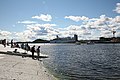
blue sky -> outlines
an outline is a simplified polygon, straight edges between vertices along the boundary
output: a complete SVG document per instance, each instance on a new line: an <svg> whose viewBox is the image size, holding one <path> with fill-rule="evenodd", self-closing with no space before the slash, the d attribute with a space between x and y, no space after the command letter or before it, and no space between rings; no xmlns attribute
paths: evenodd
<svg viewBox="0 0 120 80"><path fill-rule="evenodd" d="M23 40L25 36L27 38L24 40L33 40L37 38L47 39L51 39L55 38L56 35L60 35L58 36L63 37L71 36L74 34L75 34L79 35L79 39L96 39L101 36L110 37L112 36L107 28L108 28L105 24L101 26L96 22L100 22L103 19L109 18L110 20L105 22L110 26L112 25L117 26L117 30L116 27L114 27L116 31L117 31L116 36L119 36L120 32L119 34L120 21L119 23L120 15L120 1L118 0L0 0L0 31L1 29L0 37L3 37L4 35L4 38L11 39L13 38L17 40ZM114 25L113 23L116 19L117 17L117 21ZM22 38L20 37L23 35L26 35ZM93 21L92 20L92 19L97 19ZM104 26L104 30L103 32L103 28ZM113 28L112 26L111 31ZM95 24L93 25L90 24ZM95 28L93 29L90 28ZM2 34L7 34L5 35ZM100 17L101 15L101 19ZM102 31L101 29L102 27Z"/></svg>

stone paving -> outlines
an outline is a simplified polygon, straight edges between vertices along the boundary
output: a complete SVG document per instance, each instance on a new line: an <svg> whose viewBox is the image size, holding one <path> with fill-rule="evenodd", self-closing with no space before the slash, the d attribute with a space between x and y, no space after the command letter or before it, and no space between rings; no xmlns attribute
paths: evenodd
<svg viewBox="0 0 120 80"><path fill-rule="evenodd" d="M28 57L22 58L21 56L9 55L4 54L1 52L6 52L6 50L14 50L8 47L4 48L1 44L0 46L0 80L57 80L54 76L50 74L46 68L44 66L42 62L43 61L33 60L32 58Z"/></svg>
<svg viewBox="0 0 120 80"><path fill-rule="evenodd" d="M42 62L43 61L34 60L30 58L23 58L20 56L16 56L10 55L0 54L0 80L57 80L54 76L50 74L46 68L44 66Z"/></svg>

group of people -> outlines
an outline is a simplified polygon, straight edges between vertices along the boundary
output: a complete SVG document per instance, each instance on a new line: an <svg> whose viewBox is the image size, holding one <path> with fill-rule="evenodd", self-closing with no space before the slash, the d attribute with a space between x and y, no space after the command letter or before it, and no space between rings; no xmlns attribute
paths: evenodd
<svg viewBox="0 0 120 80"><path fill-rule="evenodd" d="M35 51L37 54L37 58L39 61L40 57L40 46L37 47L37 49L35 49L35 45L31 47L27 44L29 43L24 43L26 44L22 43L21 46L21 48L27 51L27 52L30 51L31 51L32 55L32 59L34 59L34 55Z"/></svg>
<svg viewBox="0 0 120 80"><path fill-rule="evenodd" d="M33 60L34 58L34 52L37 52L37 56L39 57L37 57L39 61L40 57L39 59L40 55L40 46L38 46L38 47L35 51L35 44L31 49L32 55Z"/></svg>
<svg viewBox="0 0 120 80"><path fill-rule="evenodd" d="M9 46L9 43L6 39L2 39L4 40L0 40L2 41L0 42L4 47Z"/></svg>
<svg viewBox="0 0 120 80"><path fill-rule="evenodd" d="M13 39L10 41L12 42L10 42L5 39L3 39L2 41L1 39L1 44L5 47L10 45L11 43L11 48L18 47L18 44L14 42L13 43Z"/></svg>
<svg viewBox="0 0 120 80"><path fill-rule="evenodd" d="M29 43L22 43L20 47L19 44L12 41L14 40L12 38L11 42L7 42L7 40L5 38L4 41L3 39L1 43L5 46L3 47L9 46L9 44L11 44L11 48L12 48L16 47L21 48L27 51L27 52L30 51L31 51L32 55L32 59L36 58L35 57L34 55L35 51L37 54L37 58L39 61L40 57L40 46L37 47L37 49L35 49L35 45L31 47L27 44Z"/></svg>

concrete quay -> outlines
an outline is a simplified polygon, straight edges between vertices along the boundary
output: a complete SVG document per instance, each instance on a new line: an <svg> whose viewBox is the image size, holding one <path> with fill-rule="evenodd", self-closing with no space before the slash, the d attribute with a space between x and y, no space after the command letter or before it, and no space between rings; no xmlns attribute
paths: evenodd
<svg viewBox="0 0 120 80"><path fill-rule="evenodd" d="M56 78L51 74L49 72L44 66L42 61L35 60L30 57L26 57L22 58L22 56L10 55L9 54L7 51L12 51L16 48L10 48L9 46L4 48L3 45L0 45L0 80L57 80L57 78ZM18 51L23 51L20 49L18 49Z"/></svg>
<svg viewBox="0 0 120 80"><path fill-rule="evenodd" d="M30 58L23 58L19 56L15 56L0 54L0 80L57 80L54 76L50 74L44 66L43 65L41 60L41 62L36 60L34 60Z"/></svg>

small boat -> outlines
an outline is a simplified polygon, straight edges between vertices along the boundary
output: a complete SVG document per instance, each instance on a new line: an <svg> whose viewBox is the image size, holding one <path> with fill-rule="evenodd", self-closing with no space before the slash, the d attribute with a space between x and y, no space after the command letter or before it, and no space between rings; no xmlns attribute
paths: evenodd
<svg viewBox="0 0 120 80"><path fill-rule="evenodd" d="M95 43L90 41L86 43L89 45L89 44L93 44Z"/></svg>
<svg viewBox="0 0 120 80"><path fill-rule="evenodd" d="M81 45L81 42L76 42L75 44L77 45Z"/></svg>

